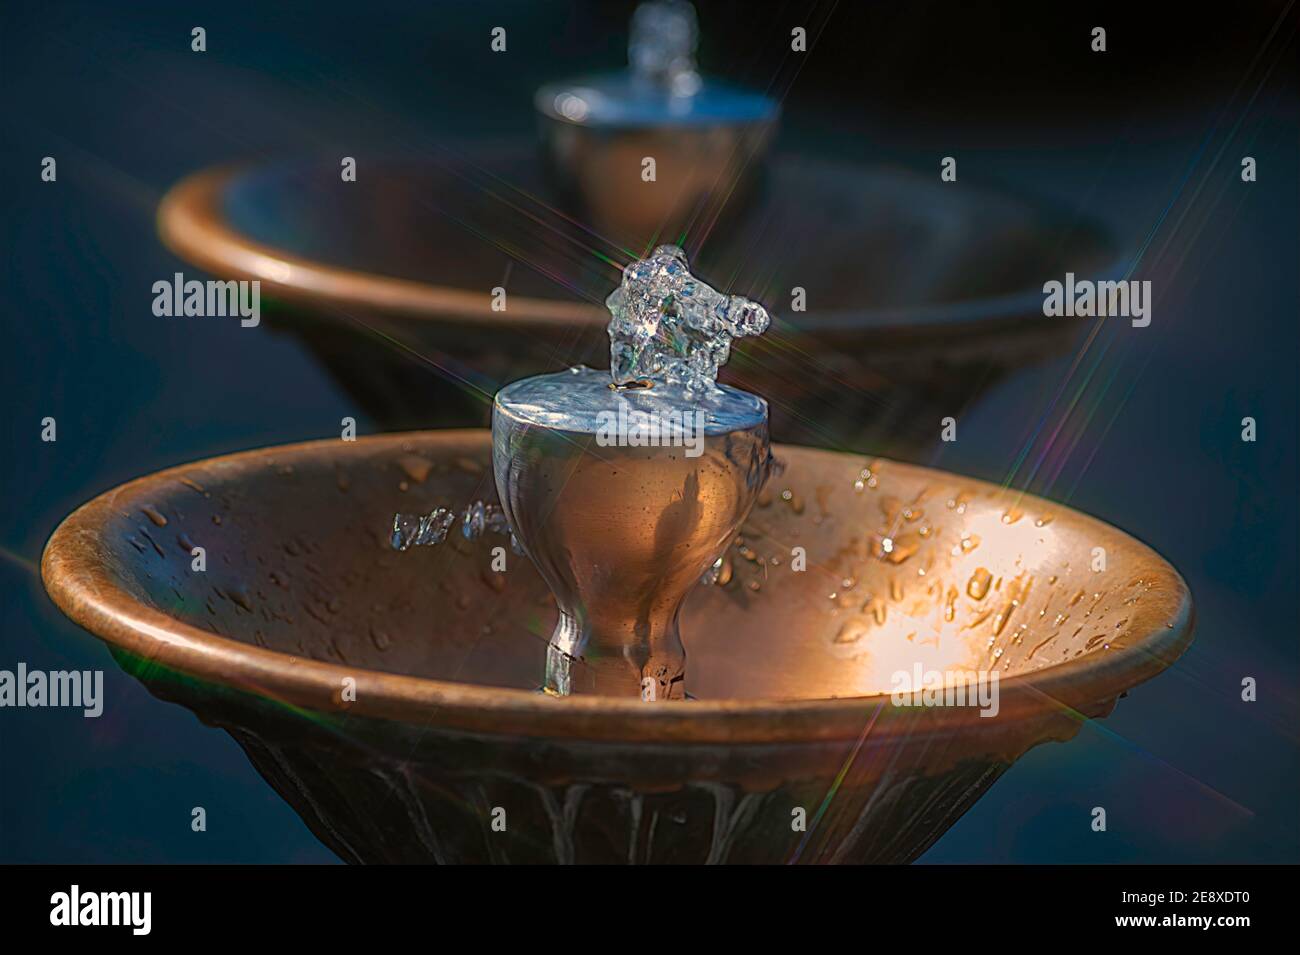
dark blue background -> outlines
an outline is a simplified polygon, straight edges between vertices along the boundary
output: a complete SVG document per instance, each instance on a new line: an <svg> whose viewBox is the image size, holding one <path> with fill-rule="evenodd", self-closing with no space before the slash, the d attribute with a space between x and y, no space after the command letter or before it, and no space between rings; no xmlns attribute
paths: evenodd
<svg viewBox="0 0 1300 955"><path fill-rule="evenodd" d="M1295 861L1300 855L1300 748L1297 744L1297 413L1300 144L1294 65L1294 16L1265 44L1282 5L1265 3L1206 24L1169 12L996 14L919 4L881 12L823 3L745 14L745 5L702 5L706 66L737 81L788 92L781 148L937 171L938 156L958 155L962 181L1000 184L1106 220L1132 250L1151 240L1134 276L1155 282L1154 322L1144 331L1111 322L1084 358L1094 375L1069 379L1068 396L1082 388L1064 434L1031 482L1027 465L1015 482L1110 521L1152 545L1188 578L1200 617L1195 642L1182 661L1069 743L1031 751L925 856L926 861ZM0 17L5 214L3 507L0 512L0 668L105 668L107 710L97 721L68 710L0 710L0 861L327 861L333 859L252 769L233 741L121 675L97 640L65 621L43 594L35 564L52 527L79 503L132 476L215 453L331 434L355 407L294 342L219 322L169 322L152 316L150 285L181 267L155 239L153 211L166 188L188 172L217 162L379 151L385 142L532 136L531 91L542 80L621 63L628 3L569 6L486 1L474 4L197 4L7 3ZM1001 481L1045 414L1049 433L1064 409L1048 407L1070 367L1069 359L1019 373L962 416L960 440L926 461ZM788 24L820 22L831 24L798 69L767 55L787 43ZM509 70L486 54L489 28L509 28ZM1111 34L1106 61L1087 53L1087 31L1103 18ZM1111 831L1092 834L1087 811L1107 806ZM1259 182L1240 183L1240 156L1258 158ZM1242 676L1259 679L1259 703L1238 701ZM58 157L58 183L38 180L43 155ZM208 53L189 52L191 26L208 29ZM40 443L40 419L58 418L59 442ZM1238 440L1243 415L1259 420L1258 443ZM190 807L207 808L208 832L190 832Z"/></svg>

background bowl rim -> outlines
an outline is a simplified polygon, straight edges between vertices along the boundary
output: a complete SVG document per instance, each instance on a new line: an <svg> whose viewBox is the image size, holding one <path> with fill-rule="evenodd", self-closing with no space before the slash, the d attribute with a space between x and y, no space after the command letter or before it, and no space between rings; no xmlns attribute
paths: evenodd
<svg viewBox="0 0 1300 955"><path fill-rule="evenodd" d="M604 328L609 314L602 304L572 298L511 295L509 311L493 311L489 297L478 292L319 261L251 238L231 224L222 207L226 187L235 180L256 171L305 166L310 161L300 158L259 163L243 162L221 164L189 174L169 189L159 204L155 224L162 243L180 259L223 279L259 279L285 300L312 307L369 310L422 322L479 328ZM1023 322L1025 315L1041 312L1043 292L1034 285L1022 289L944 302L869 308L837 307L803 313L793 329L807 335L936 335L994 333ZM1019 203L1041 220L1074 218L1072 231L1086 236L1095 244L1098 264L1079 277L1097 280L1117 279L1127 273L1130 256L1120 247L1106 224L1042 199L989 184L968 187L966 197L983 196ZM888 173L899 179L934 186L915 170L890 163L866 165L822 157L786 154L770 161L829 169L841 168ZM381 156L375 162L408 165L417 161L412 156Z"/></svg>

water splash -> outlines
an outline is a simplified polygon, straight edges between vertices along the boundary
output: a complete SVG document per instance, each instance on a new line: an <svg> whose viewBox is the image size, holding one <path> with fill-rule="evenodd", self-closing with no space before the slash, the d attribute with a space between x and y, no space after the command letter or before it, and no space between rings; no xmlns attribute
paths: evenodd
<svg viewBox="0 0 1300 955"><path fill-rule="evenodd" d="M445 507L438 507L426 515L400 514L394 515L391 542L393 549L404 552L414 546L431 546L443 543L458 520L457 512ZM512 548L516 554L523 554L505 516L499 505L485 503L480 500L467 505L459 515L462 536L467 540L476 540L488 533L509 535Z"/></svg>
<svg viewBox="0 0 1300 955"><path fill-rule="evenodd" d="M637 83L665 90L675 96L689 96L699 90L702 81L696 69L696 52L698 44L698 24L695 10L690 3L679 0L663 0L663 2L644 2L637 7L632 17L629 44L629 64Z"/></svg>
<svg viewBox="0 0 1300 955"><path fill-rule="evenodd" d="M691 274L685 252L675 245L658 246L648 259L635 261L625 268L620 286L605 300L612 317L608 326L611 360L610 374L616 386L626 386L640 380L659 380L684 387L688 397L714 391L718 368L728 360L732 338L762 334L771 322L765 307L744 297L723 295Z"/></svg>

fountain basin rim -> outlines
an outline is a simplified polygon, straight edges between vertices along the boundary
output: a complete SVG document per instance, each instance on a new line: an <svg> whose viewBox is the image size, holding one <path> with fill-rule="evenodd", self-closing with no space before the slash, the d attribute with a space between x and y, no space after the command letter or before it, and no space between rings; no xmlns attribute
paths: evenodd
<svg viewBox="0 0 1300 955"><path fill-rule="evenodd" d="M333 438L239 452L176 466L136 479L98 495L65 518L48 541L41 562L42 580L53 601L68 617L115 649L203 681L323 713L421 724L474 733L645 743L783 743L858 739L874 715L873 735L964 732L1071 711L1087 716L1103 714L1120 694L1166 669L1190 644L1194 613L1189 590L1178 572L1149 548L1117 529L1168 575L1178 589L1176 611L1168 621L1137 636L1124 649L1090 655L1001 680L1001 714L985 720L971 707L913 709L892 707L888 694L835 699L697 701L667 706L603 697L550 698L528 691L423 678L301 658L221 636L180 621L141 603L115 581L102 559L101 535L124 507L147 503L196 467L238 472L304 459L366 459L390 449L395 455L416 438L427 447L445 447L449 455L488 454L491 438L486 428L378 434L347 443ZM356 679L356 702L340 703L336 698L344 676ZM848 456L812 448L773 446L774 453ZM1109 525L1053 503L1057 516ZM889 466L952 475L913 465L889 462ZM962 477L964 483L992 490L988 483ZM1018 499L1030 505L1042 500L1026 495Z"/></svg>
<svg viewBox="0 0 1300 955"><path fill-rule="evenodd" d="M233 164L202 170L185 177L165 194L156 212L156 226L160 239L177 257L223 279L258 280L278 297L303 304L331 303L335 307L363 309L416 317L436 316L440 322L515 329L521 321L564 329L576 322L600 326L609 320L603 305L511 295L509 313L492 310L490 298L474 292L434 286L421 282L323 263L256 241L231 227L221 207L224 189L228 183L253 167L247 164Z"/></svg>
<svg viewBox="0 0 1300 955"><path fill-rule="evenodd" d="M492 311L490 297L477 292L328 263L255 240L232 225L222 206L226 187L233 181L267 165L302 167L310 160L288 159L269 164L244 161L203 168L182 178L165 193L155 215L155 228L163 244L183 261L222 279L261 280L264 291L286 301L326 312L352 309L442 325L516 330L527 327L572 333L575 328L604 329L610 318L605 306L570 298L511 295L509 311ZM1036 283L1023 288L943 302L863 308L844 306L801 314L797 332L859 343L862 336L886 340L984 334L1029 327L1024 316L1041 316L1043 294ZM1046 218L1068 221L1076 232L1094 237L1100 261L1088 269L1085 277L1098 280L1122 279L1135 250L1118 247L1105 223L1092 219L1079 220L1076 212L992 182L976 187L981 195L1017 199ZM785 158L793 164L829 176L836 168L863 170L855 164L795 153ZM919 183L923 178L914 170L882 165L881 170ZM403 162L407 158L398 153L382 160ZM610 285L618 282L618 270L611 270Z"/></svg>

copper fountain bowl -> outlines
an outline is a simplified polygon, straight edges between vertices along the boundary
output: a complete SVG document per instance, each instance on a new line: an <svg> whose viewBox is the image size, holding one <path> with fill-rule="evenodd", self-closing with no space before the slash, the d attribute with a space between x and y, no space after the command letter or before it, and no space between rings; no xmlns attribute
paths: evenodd
<svg viewBox="0 0 1300 955"><path fill-rule="evenodd" d="M554 193L532 151L482 146L462 153L369 159L356 182L341 183L337 161L291 161L201 171L173 187L158 208L159 235L181 259L220 278L260 280L267 328L299 338L376 423L385 430L487 424L487 407L467 381L489 397L510 380L572 364L608 365L606 296L619 283L619 267L647 249L645 238L594 231ZM739 342L723 376L770 401L774 432L793 440L910 457L934 441L938 423L1014 371L1069 352L1082 326L1043 316L1043 283L1050 278L1121 278L1129 265L1106 228L1067 210L998 189L953 184L902 169L786 156L775 158L751 202L726 204L724 221L702 212L682 240L701 278L766 303L778 321L763 337ZM492 288L508 292L504 310L494 310ZM795 287L804 289L806 312L793 310Z"/></svg>
<svg viewBox="0 0 1300 955"><path fill-rule="evenodd" d="M1061 506L932 469L805 448L777 447L786 470L773 479L728 555L720 582L691 592L682 619L691 702L654 705L617 697L553 699L536 693L555 610L547 590L527 560L511 555L506 573L492 572L493 537L396 554L387 543L393 513L493 498L486 431L441 431L295 444L215 458L150 474L99 496L65 519L46 546L41 569L48 592L66 614L107 643L116 660L160 698L180 703L237 738L258 770L338 856L354 862L905 862L925 851L1028 747L1073 736L1084 719L1106 716L1123 693L1166 668L1191 642L1192 604L1185 582L1157 553L1111 526ZM916 661L935 668L999 669L1000 711L991 719L968 707L899 707L890 702L888 675ZM807 571L790 567L794 547L805 548ZM206 571L191 569L195 546L205 548ZM1091 570L1098 546L1106 551L1106 571ZM505 810L506 831L493 830L494 809ZM802 808L808 823L802 833L791 824Z"/></svg>

